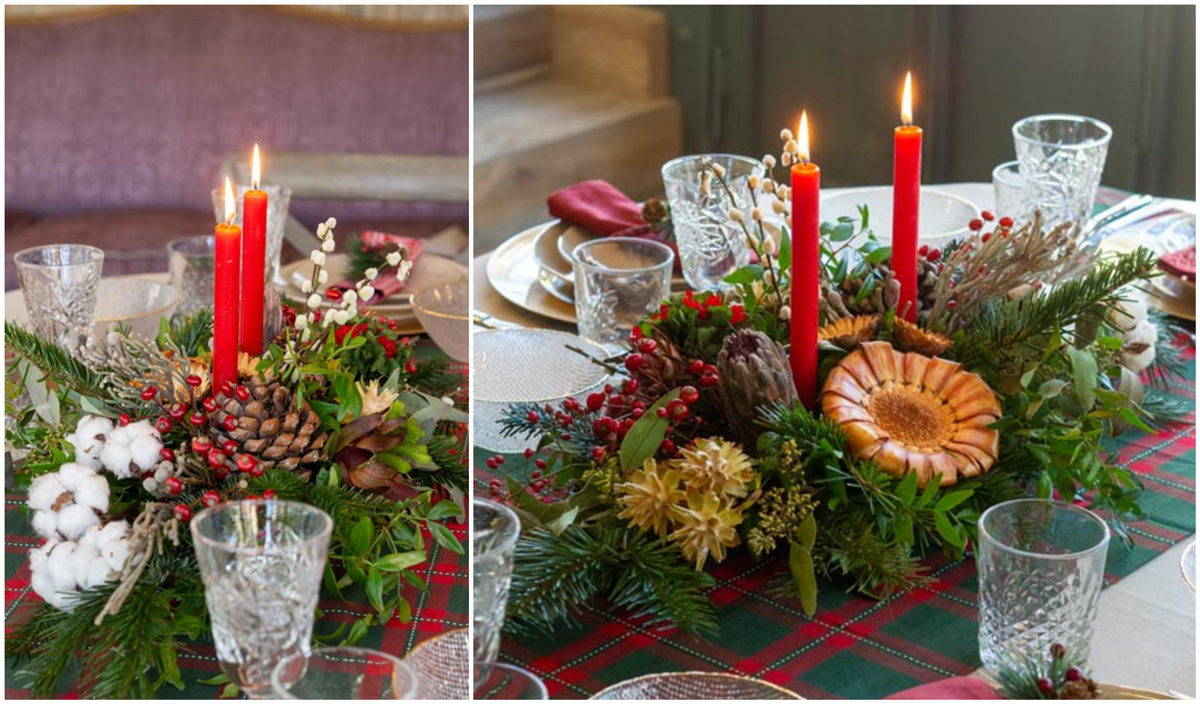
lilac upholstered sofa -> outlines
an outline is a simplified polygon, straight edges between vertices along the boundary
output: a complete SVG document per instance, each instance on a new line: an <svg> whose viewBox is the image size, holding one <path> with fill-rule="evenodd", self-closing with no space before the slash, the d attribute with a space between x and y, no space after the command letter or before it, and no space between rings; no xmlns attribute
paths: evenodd
<svg viewBox="0 0 1200 704"><path fill-rule="evenodd" d="M209 192L218 182L222 160L259 142L267 155L265 180L271 182L269 154L308 152L467 156L469 141L468 30L408 31L372 29L297 16L268 7L144 7L88 17L6 25L5 111L6 115L5 211L6 289L17 285L10 255L25 247L52 242L83 242L106 249L105 274L166 270L166 240L210 232L214 222ZM291 212L309 226L335 215L342 237L366 226L419 237L468 220L466 203L293 200Z"/></svg>

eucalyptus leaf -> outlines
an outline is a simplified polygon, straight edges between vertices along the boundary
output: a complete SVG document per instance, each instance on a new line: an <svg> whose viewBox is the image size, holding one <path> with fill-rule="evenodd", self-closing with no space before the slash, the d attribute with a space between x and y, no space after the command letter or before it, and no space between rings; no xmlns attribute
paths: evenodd
<svg viewBox="0 0 1200 704"><path fill-rule="evenodd" d="M789 551L789 569L797 590L797 595L806 614L811 616L815 613L817 606L817 585L814 564L810 549L792 540Z"/></svg>

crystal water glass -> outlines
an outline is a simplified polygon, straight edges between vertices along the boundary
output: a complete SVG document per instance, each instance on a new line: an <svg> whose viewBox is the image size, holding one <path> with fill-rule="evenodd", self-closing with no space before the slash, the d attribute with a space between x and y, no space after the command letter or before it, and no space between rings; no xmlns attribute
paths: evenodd
<svg viewBox="0 0 1200 704"><path fill-rule="evenodd" d="M419 677L413 668L395 656L376 650L358 647L339 646L317 648L306 654L301 651L294 652L283 658L273 671L271 682L274 698L306 700L404 700L417 698Z"/></svg>
<svg viewBox="0 0 1200 704"><path fill-rule="evenodd" d="M548 700L548 693L544 683L540 678L523 668L513 665L490 662L474 662L476 684L473 700L500 700L504 701L525 700Z"/></svg>
<svg viewBox="0 0 1200 704"><path fill-rule="evenodd" d="M1019 223L1027 220L1031 213L1026 212L1026 206L1023 180L1021 179L1018 161L1013 160L997 165L992 172L992 179L994 194L994 203L993 212L999 217L1009 216Z"/></svg>
<svg viewBox="0 0 1200 704"><path fill-rule="evenodd" d="M73 352L91 335L104 256L102 249L86 245L64 244L30 248L15 253L14 260L26 307L34 333L44 340L53 342Z"/></svg>
<svg viewBox="0 0 1200 704"><path fill-rule="evenodd" d="M1094 118L1072 115L1051 114L1028 117L1015 123L1012 128L1021 177L1023 182L1026 207L1030 214L1036 210L1041 212L1045 224L1053 226L1066 222L1076 222L1082 227L1091 215L1101 178L1112 133L1110 126Z"/></svg>
<svg viewBox="0 0 1200 704"><path fill-rule="evenodd" d="M329 515L312 505L274 500L253 500L222 503L204 510L192 519L190 526L203 583L216 651L222 672L253 699L270 696L272 671L281 660L295 654L310 655L313 624L333 523Z"/></svg>
<svg viewBox="0 0 1200 704"><path fill-rule="evenodd" d="M513 568L515 546L520 532L520 522L515 512L502 504L475 498L472 503L472 555L474 616L473 621L474 661L494 662L499 653L501 634Z"/></svg>
<svg viewBox="0 0 1200 704"><path fill-rule="evenodd" d="M1104 521L1089 510L1067 503L1038 499L1021 499L998 504L985 511L978 522L979 636L981 660L993 673L1031 661L1045 661L1052 644L1063 644L1072 663L1082 666L1088 660L1103 578L1110 532Z"/></svg>
<svg viewBox="0 0 1200 704"><path fill-rule="evenodd" d="M719 290L730 286L724 282L725 277L749 263L751 254L743 226L730 218L730 208L737 207L749 219L752 206L751 191L748 181L751 176L764 177L767 169L761 161L737 155L711 154L678 157L664 164L661 170L668 202L683 275L690 287L698 291ZM701 175L708 161L724 168L723 179L729 191L714 176L706 192L701 190Z"/></svg>
<svg viewBox="0 0 1200 704"><path fill-rule="evenodd" d="M291 189L280 185L262 184L259 189L266 192L268 197L267 212L265 261L266 266L265 276L268 284L286 286L279 276L281 250L288 217L290 200L292 193ZM224 187L212 189L211 194L215 217L219 223L225 222L224 207ZM238 184L236 188L236 214L232 224L243 226L242 218L245 192L251 188L248 184Z"/></svg>
<svg viewBox="0 0 1200 704"><path fill-rule="evenodd" d="M608 237L582 243L573 250L576 319L580 336L603 346L616 349L627 339L632 330L646 315L655 311L670 294L674 255L670 247L656 241L636 238Z"/></svg>
<svg viewBox="0 0 1200 704"><path fill-rule="evenodd" d="M200 309L213 307L214 297L214 272L215 268L214 239L211 235L173 239L167 243L169 275L170 282L180 293L180 300L175 311L184 314L191 314Z"/></svg>

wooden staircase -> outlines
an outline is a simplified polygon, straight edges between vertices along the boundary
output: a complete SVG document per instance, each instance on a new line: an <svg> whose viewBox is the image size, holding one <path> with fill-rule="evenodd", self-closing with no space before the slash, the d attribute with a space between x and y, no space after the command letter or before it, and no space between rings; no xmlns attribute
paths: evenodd
<svg viewBox="0 0 1200 704"><path fill-rule="evenodd" d="M667 95L667 28L663 16L655 10L617 6L476 6L474 13L474 247L477 252L489 251L510 235L548 218L545 200L551 192L582 180L599 177L638 199L662 192L660 165L681 152L682 129L679 102Z"/></svg>

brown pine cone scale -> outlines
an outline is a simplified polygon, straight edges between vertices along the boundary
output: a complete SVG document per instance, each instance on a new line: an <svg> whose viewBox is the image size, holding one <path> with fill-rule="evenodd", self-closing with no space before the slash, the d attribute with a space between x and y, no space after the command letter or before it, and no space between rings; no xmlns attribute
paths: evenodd
<svg viewBox="0 0 1200 704"><path fill-rule="evenodd" d="M219 447L230 439L237 443L239 453L254 456L264 468L276 467L292 471L321 460L328 434L321 430L319 417L308 406L298 407L290 389L274 381L263 381L254 376L242 380L250 396L246 401L219 393L216 398L220 408L213 414L212 434ZM231 416L237 419L237 425L230 432L225 429L226 418Z"/></svg>

